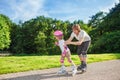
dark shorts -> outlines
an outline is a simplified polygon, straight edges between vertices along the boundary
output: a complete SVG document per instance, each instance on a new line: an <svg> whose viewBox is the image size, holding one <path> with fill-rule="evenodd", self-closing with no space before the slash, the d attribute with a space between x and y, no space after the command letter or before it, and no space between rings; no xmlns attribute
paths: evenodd
<svg viewBox="0 0 120 80"><path fill-rule="evenodd" d="M87 51L91 42L92 41L87 41L85 42L84 42L80 45L78 45L77 54L80 55L86 55L87 53Z"/></svg>

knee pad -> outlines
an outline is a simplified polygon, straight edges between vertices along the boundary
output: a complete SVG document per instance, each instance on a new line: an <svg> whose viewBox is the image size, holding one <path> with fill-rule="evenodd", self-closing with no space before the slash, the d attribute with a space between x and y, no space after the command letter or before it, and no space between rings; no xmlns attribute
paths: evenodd
<svg viewBox="0 0 120 80"><path fill-rule="evenodd" d="M64 63L64 60L60 60L61 63Z"/></svg>
<svg viewBox="0 0 120 80"><path fill-rule="evenodd" d="M82 56L83 55L86 55L87 52L85 51L81 51Z"/></svg>
<svg viewBox="0 0 120 80"><path fill-rule="evenodd" d="M86 54L82 56L85 58L88 56Z"/></svg>
<svg viewBox="0 0 120 80"><path fill-rule="evenodd" d="M68 60L69 63L73 62L71 61L73 60Z"/></svg>
<svg viewBox="0 0 120 80"><path fill-rule="evenodd" d="M85 54L80 54L79 57L87 57L87 55Z"/></svg>

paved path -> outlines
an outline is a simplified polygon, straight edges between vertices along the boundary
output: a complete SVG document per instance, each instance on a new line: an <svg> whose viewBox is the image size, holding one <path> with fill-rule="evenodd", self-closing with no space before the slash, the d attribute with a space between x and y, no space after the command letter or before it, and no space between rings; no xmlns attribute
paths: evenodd
<svg viewBox="0 0 120 80"><path fill-rule="evenodd" d="M113 60L109 61L101 62L93 63L88 65L88 68L87 72L86 72L82 74L78 73L73 77L72 77L69 66L67 69L69 72L69 74L65 76L60 76L56 75L56 73L58 70L58 68L47 69L43 70L31 71L16 73L8 74L0 75L0 80L120 80L120 60Z"/></svg>

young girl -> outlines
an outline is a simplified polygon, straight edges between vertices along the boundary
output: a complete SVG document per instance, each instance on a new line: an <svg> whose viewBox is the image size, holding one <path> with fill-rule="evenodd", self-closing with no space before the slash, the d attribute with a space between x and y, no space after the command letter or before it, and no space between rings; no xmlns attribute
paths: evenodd
<svg viewBox="0 0 120 80"><path fill-rule="evenodd" d="M67 58L69 63L71 63L72 73L73 77L75 75L77 71L76 66L71 59L71 53L69 49L64 43L63 35L62 31L58 30L57 29L54 33L54 35L56 39L58 42L55 43L56 45L60 47L62 54L61 52L60 64L61 62L61 67L59 71L58 70L57 74L66 74L67 73L65 69L64 62L65 56Z"/></svg>

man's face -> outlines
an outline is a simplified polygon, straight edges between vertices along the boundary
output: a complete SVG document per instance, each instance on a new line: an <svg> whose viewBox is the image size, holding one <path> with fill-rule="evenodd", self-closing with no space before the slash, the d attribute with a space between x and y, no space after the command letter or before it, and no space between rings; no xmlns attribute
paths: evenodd
<svg viewBox="0 0 120 80"><path fill-rule="evenodd" d="M75 29L73 29L73 31L77 36L79 32L79 31Z"/></svg>

